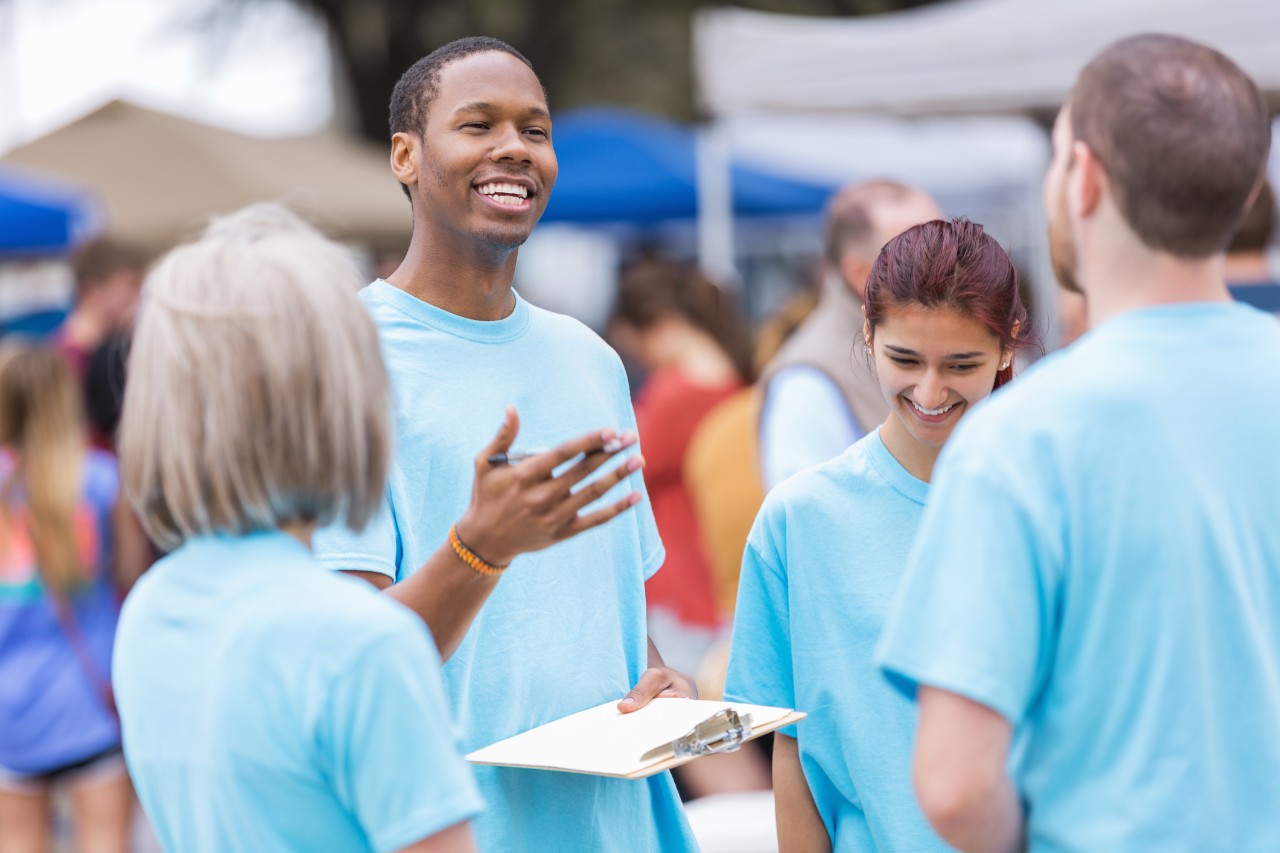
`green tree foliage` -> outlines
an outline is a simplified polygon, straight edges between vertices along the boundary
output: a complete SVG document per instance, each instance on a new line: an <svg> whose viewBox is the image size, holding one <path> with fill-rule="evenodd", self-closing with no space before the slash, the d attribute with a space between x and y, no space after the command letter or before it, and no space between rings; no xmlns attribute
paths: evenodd
<svg viewBox="0 0 1280 853"><path fill-rule="evenodd" d="M386 105L393 85L405 68L434 48L457 37L478 34L492 35L510 42L528 56L545 84L555 109L595 103L613 103L684 119L694 118L690 20L696 9L709 4L695 0L410 0L300 0L328 22L338 57L351 81L360 133L379 141L386 139ZM736 5L762 10L814 15L850 16L881 13L927 4L933 0L757 0Z"/></svg>

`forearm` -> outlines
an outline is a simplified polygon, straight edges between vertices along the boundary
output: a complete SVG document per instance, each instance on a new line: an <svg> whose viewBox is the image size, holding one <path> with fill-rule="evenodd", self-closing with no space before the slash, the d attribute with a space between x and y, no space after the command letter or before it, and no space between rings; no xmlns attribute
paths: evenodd
<svg viewBox="0 0 1280 853"><path fill-rule="evenodd" d="M386 593L418 614L431 630L442 660L447 660L457 648L481 608L497 584L499 576L482 575L462 562L447 541L411 576L387 588Z"/></svg>
<svg viewBox="0 0 1280 853"><path fill-rule="evenodd" d="M933 814L929 816L934 828L947 843L965 853L1015 853L1023 848L1022 809L1015 788L1006 776L983 799L974 798L965 809L946 814Z"/></svg>
<svg viewBox="0 0 1280 853"><path fill-rule="evenodd" d="M773 779L779 853L828 853L831 849L831 839L821 818L802 770L796 738L777 733L774 739L773 766Z"/></svg>

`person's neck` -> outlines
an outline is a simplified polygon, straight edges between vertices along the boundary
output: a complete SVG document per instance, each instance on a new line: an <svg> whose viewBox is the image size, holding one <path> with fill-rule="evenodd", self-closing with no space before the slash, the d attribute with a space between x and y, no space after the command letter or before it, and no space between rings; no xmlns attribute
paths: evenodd
<svg viewBox="0 0 1280 853"><path fill-rule="evenodd" d="M305 547L310 550L312 546L312 537L316 527L315 522L291 521L280 525L279 530L284 533L296 539Z"/></svg>
<svg viewBox="0 0 1280 853"><path fill-rule="evenodd" d="M107 333L106 325L97 316L83 308L75 308L66 318L63 325L63 335L67 342L81 349L88 351L94 350L106 339Z"/></svg>
<svg viewBox="0 0 1280 853"><path fill-rule="evenodd" d="M891 412L880 430L881 440L892 456L913 476L926 483L930 483L934 466L940 454L941 449L924 445L915 439L901 422L896 413Z"/></svg>
<svg viewBox="0 0 1280 853"><path fill-rule="evenodd" d="M512 287L518 251L515 247L461 247L434 242L416 230L410 248L401 264L386 280L417 298L451 314L475 320L490 321L501 320L513 312L515 301Z"/></svg>
<svg viewBox="0 0 1280 853"><path fill-rule="evenodd" d="M1121 314L1154 306L1195 302L1226 302L1231 300L1223 275L1222 255L1199 258L1183 258L1152 249L1133 240L1126 243L1118 241L1100 241L1089 251L1079 253L1079 284L1086 296L1089 324L1091 328Z"/></svg>
<svg viewBox="0 0 1280 853"><path fill-rule="evenodd" d="M1265 253L1261 252L1245 252L1225 255L1223 265L1223 273L1226 281L1232 284L1252 284L1269 282L1272 277Z"/></svg>

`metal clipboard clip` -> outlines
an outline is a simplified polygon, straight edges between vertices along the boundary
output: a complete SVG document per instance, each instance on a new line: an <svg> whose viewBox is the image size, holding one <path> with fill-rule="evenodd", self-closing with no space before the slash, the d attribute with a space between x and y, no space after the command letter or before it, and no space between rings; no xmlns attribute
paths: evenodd
<svg viewBox="0 0 1280 853"><path fill-rule="evenodd" d="M690 732L666 745L650 750L642 756L643 761L659 758L669 753L676 758L699 756L736 751L751 735L751 720L749 714L740 715L731 707L719 711L694 727Z"/></svg>

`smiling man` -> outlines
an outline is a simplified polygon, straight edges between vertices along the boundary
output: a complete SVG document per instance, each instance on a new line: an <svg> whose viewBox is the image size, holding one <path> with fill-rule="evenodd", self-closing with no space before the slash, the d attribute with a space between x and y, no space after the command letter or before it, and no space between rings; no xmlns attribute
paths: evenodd
<svg viewBox="0 0 1280 853"><path fill-rule="evenodd" d="M361 536L333 528L317 534L316 553L332 567L358 573L381 588L417 585L435 545L450 535L475 562L449 567L435 600L405 600L428 621L444 654L457 647L442 669L465 752L622 695L621 710L634 710L658 695L693 695L692 681L665 667L646 635L643 585L665 558L634 459L629 482L605 500L616 501L634 488L639 502L627 513L540 553L525 554L496 579L515 554L460 522L472 491L474 449L488 444L496 427L515 432L508 405L519 410L521 447L551 447L592 428L635 429L625 373L614 352L582 324L526 304L511 287L518 253L544 210L558 173L544 91L526 59L500 40L470 37L447 45L414 64L399 81L391 99L391 167L411 202L414 228L409 254L389 279L371 283L360 296L377 323L396 398L396 445L385 512ZM669 773L641 781L479 766L475 773L488 808L473 825L481 851L675 851L696 849ZM549 470L544 478L548 501L562 500ZM472 623L470 607L489 596ZM426 721L404 719L406 728Z"/></svg>
<svg viewBox="0 0 1280 853"><path fill-rule="evenodd" d="M940 456L934 486L880 650L883 667L920 702L914 773L921 809L947 843L966 851L1249 851L1275 850L1280 836L1280 556L1280 456L1273 447L1280 428L1280 328L1269 314L1232 302L1223 275L1223 253L1262 180L1271 134L1266 104L1253 82L1222 53L1184 39L1150 35L1115 42L1084 67L1056 123L1045 195L1054 265L1063 284L1085 294L1090 330L1068 349L1044 359L964 421Z"/></svg>

